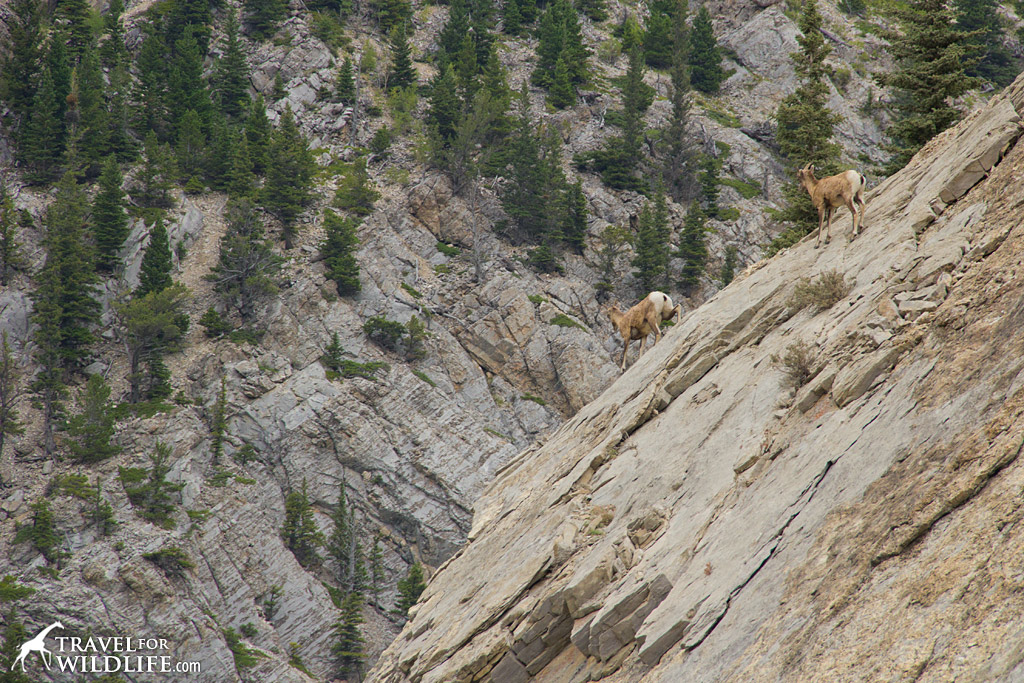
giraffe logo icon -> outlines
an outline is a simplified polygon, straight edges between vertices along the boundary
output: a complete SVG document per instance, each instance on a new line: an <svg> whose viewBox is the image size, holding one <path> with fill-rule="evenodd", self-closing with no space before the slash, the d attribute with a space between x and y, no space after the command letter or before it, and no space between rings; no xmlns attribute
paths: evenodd
<svg viewBox="0 0 1024 683"><path fill-rule="evenodd" d="M25 673L25 660L28 654L34 651L38 651L43 662L47 669L50 668L53 654L45 647L44 640L47 634L55 628L64 629L60 621L56 621L43 629L33 638L22 644L20 648L20 653L11 666L12 672L20 661L22 672Z"/></svg>

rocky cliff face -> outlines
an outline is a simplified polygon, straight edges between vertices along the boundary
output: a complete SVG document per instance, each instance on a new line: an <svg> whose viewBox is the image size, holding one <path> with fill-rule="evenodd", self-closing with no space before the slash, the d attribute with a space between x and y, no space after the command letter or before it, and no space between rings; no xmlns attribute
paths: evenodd
<svg viewBox="0 0 1024 683"><path fill-rule="evenodd" d="M851 242L849 224L821 250L809 239L757 266L690 315L608 389L547 439L511 462L477 501L470 542L434 576L411 622L381 658L371 681L652 681L715 680L754 681L1020 679L1024 674L1019 631L1022 526L1019 499L1023 479L1024 409L1021 260L1023 237L1020 185L1024 150L1017 142L1024 103L1024 78L921 151L907 168L870 192L865 232ZM792 293L799 280L833 270L845 275L852 289L827 310L797 307ZM797 386L786 380L787 353L804 344L807 378Z"/></svg>
<svg viewBox="0 0 1024 683"><path fill-rule="evenodd" d="M827 469L822 447L810 465L785 447L808 418L836 395L852 403L901 358L916 330L950 290L967 246L994 251L999 240L979 242L990 209L961 200L921 236L923 261L906 227L928 215L928 202L915 205L913 218L883 218L882 206L896 206L910 191L907 179L892 201L871 200L867 235L848 249L841 238L819 255L804 247L752 274L679 329L593 405L617 375L618 340L594 296L600 233L608 224L625 225L645 201L637 194L609 192L594 176L582 179L592 218L584 256L567 255L565 275L537 275L522 263L523 251L490 232L502 215L496 194L485 188L480 212L485 279L477 283L469 255L475 245L468 205L441 176L416 161L411 138L397 139L388 160L373 159L369 170L383 196L360 230L363 293L350 300L333 297L318 259L321 216L335 185L324 179L287 265L287 285L257 313L265 334L258 347L205 339L196 321L216 299L205 276L217 260L225 198L217 194L181 197L168 222L177 279L190 287L192 328L185 351L167 358L181 405L152 417L127 419L117 426L123 455L89 469L45 457L39 447L38 416L27 400L20 407L29 430L9 443L0 462L0 576L10 573L38 592L18 605L31 628L62 619L71 634L148 635L169 639L175 659L203 662L199 680L309 680L290 660L294 652L315 679L332 675L331 630L339 614L325 587L325 571L305 571L280 541L285 495L306 481L323 530L342 481L348 482L363 536L383 535L385 588L365 627L371 662L401 627L389 615L396 582L417 559L435 568L461 549L473 523L471 509L480 495L474 542L462 557L501 557L480 530L506 529L510 540L535 516L544 528L510 546L506 582L484 587L479 564L461 586L466 602L438 603L443 577L413 628L382 665L381 676L419 676L452 654L454 669L438 669L433 678L485 675L512 650L503 668L560 662L627 672L639 664L628 643L676 647L675 633L710 633L738 588L786 536L773 536L798 507L769 510L755 517L766 536L752 557L730 545L743 562L708 556L687 517L708 528L720 517L753 534L747 520L726 515L745 487L764 486L782 476L782 462L809 467L813 479ZM735 71L718 98L697 98L692 129L695 144L723 159L723 176L758 184L762 193L748 198L723 185L721 203L741 210L737 221L715 223L708 272L716 272L727 245L738 247L742 263L756 262L773 229L763 214L787 179L771 153L768 119L779 99L796 86L787 54L797 49L794 24L779 4L722 1L716 8L716 27ZM274 42L247 43L253 90L270 96L279 73L286 94L268 105L271 118L290 105L324 164L352 156L351 143L365 144L389 116L365 121L352 140L349 112L327 99L338 60L311 30L299 2ZM881 112L860 107L868 98L868 70L885 67L875 42L827 9L837 65L856 65L830 103L848 118L839 130L850 160L879 160ZM145 466L157 440L173 448L172 481L183 484L173 530L158 528L135 515L118 479L119 466ZM124 250L124 276L105 284L102 340L91 372L102 372L121 395L127 370L110 303L135 286L147 229L138 222ZM549 114L535 91L534 115L562 131L567 155L593 149L616 130L603 120L619 97L612 91L587 93L577 107ZM796 271L810 274L832 266L858 278L853 295L827 315L790 314L784 305ZM373 314L404 322L416 315L428 324L427 357L411 363L370 343L360 327ZM0 320L27 375L32 375L31 279L22 274L0 293ZM27 544L14 542L15 528L31 519L30 504L49 495L66 557L55 574ZM820 341L819 372L799 394L789 396L767 358L796 338ZM88 522L86 505L56 484L71 472L97 480L121 527L104 538ZM318 360L334 331L352 359L390 364L377 380L329 380ZM447 9L418 7L412 41L418 61L432 53ZM212 459L210 421L222 378L229 406L226 454L219 464ZM516 88L529 77L532 41L508 40L500 55ZM141 556L171 545L184 549L196 567L170 578ZM252 624L244 643L266 655L238 674L223 631ZM641 296L626 251L618 258L616 298L628 302ZM659 93L646 121L654 129L668 116L667 77L652 72L646 79ZM17 185L16 204L39 218L52 196ZM592 59L597 76L608 82L626 71L623 55ZM682 627L653 608L662 602L700 606ZM386 42L358 22L350 30L354 53L371 43L383 54ZM584 24L585 39L595 51L609 38L610 25ZM129 3L129 45L141 38L135 23L152 2ZM759 421L711 435L709 424L751 414ZM634 489L602 483L621 469L638 478ZM715 293L719 283L707 276L687 310ZM26 254L41 259L38 231L25 231ZM878 317L868 313L891 285L889 303ZM641 448L647 459L675 458L674 464L639 466ZM582 409L569 426L545 444L546 434ZM639 10L625 3L609 2L612 16ZM438 251L438 240L462 248L461 256ZM256 457L243 463L234 458L248 444ZM685 407L684 432L668 429ZM461 616L458 622L436 618L439 608ZM539 475L559 492L547 501ZM0 161L11 162L10 148L0 139ZM679 539L653 550L669 529ZM681 549L687 561L656 559ZM748 387L750 358L761 359ZM672 205L673 224L679 224L683 208ZM424 82L432 65L417 63ZM534 540L551 552L533 555Z"/></svg>

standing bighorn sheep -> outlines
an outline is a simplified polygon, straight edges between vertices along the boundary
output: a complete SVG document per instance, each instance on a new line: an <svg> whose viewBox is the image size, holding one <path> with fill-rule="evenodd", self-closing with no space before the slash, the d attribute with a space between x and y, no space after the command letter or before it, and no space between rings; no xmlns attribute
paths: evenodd
<svg viewBox="0 0 1024 683"><path fill-rule="evenodd" d="M654 291L639 303L624 313L615 305L608 306L607 312L613 324L618 330L624 341L624 347L620 367L624 370L629 346L632 340L640 340L640 355L642 355L647 337L653 332L655 336L655 345L661 338L660 322L670 320L680 312L680 305L674 305L670 297L662 292Z"/></svg>
<svg viewBox="0 0 1024 683"><path fill-rule="evenodd" d="M863 191L867 183L866 177L858 171L850 170L820 180L815 177L813 164L809 164L798 171L798 180L810 195L811 199L819 214L819 225L815 248L819 246L823 224L827 223L825 243L829 244L831 220L833 210L844 205L851 211L853 223L853 238L858 235L866 208L863 196ZM855 207L855 201L861 208L859 215Z"/></svg>

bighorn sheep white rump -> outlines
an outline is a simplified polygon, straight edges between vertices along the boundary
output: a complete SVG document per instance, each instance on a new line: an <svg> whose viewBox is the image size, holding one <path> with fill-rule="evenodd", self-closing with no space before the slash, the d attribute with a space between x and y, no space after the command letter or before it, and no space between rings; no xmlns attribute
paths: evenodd
<svg viewBox="0 0 1024 683"><path fill-rule="evenodd" d="M819 225L815 248L819 246L823 224L827 223L825 243L829 244L831 220L833 210L844 205L851 211L853 223L853 237L858 236L866 208L863 193L867 183L866 177L858 171L850 170L820 180L815 177L813 164L809 164L798 171L798 178L800 183L810 195L811 199L819 214ZM855 203L861 205L859 214L855 207Z"/></svg>
<svg viewBox="0 0 1024 683"><path fill-rule="evenodd" d="M661 291L654 291L626 312L621 311L615 304L608 307L607 312L613 324L618 330L624 341L624 347L620 367L624 371L629 346L632 340L640 340L640 355L642 355L647 336L653 332L655 336L655 345L661 338L660 323L671 319L680 313L680 305L674 305L670 297Z"/></svg>

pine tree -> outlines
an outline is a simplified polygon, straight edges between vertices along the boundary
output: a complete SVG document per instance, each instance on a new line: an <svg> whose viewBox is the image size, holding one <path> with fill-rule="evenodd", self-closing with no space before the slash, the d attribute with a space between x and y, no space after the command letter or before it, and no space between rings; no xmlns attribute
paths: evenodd
<svg viewBox="0 0 1024 683"><path fill-rule="evenodd" d="M673 19L671 14L675 9L675 4L669 1L664 0L651 4L651 10L643 40L643 50L646 64L656 69L663 69L671 66L673 58Z"/></svg>
<svg viewBox="0 0 1024 683"><path fill-rule="evenodd" d="M0 457L2 457L7 436L15 436L23 433L23 427L17 407L19 401L23 393L19 385L22 374L18 367L11 348L8 342L8 332L4 329L0 334Z"/></svg>
<svg viewBox="0 0 1024 683"><path fill-rule="evenodd" d="M508 141L509 182L502 193L501 203L512 224L522 236L535 243L545 242L556 237L553 233L558 226L551 221L557 218L551 210L556 194L565 179L560 177L561 170L536 133L534 124L530 116L528 95L525 84L518 97L518 114L513 123L513 128Z"/></svg>
<svg viewBox="0 0 1024 683"><path fill-rule="evenodd" d="M980 58L975 65L965 65L965 73L969 76L977 77L990 82L997 88L1007 85L1014 80L1020 69L1004 43L1004 37L998 10L999 4L994 0L958 0L954 5L956 10L956 26L965 33L974 34L973 38L965 38L967 54L975 58Z"/></svg>
<svg viewBox="0 0 1024 683"><path fill-rule="evenodd" d="M189 110L195 111L202 123L208 124L212 107L210 97L203 78L203 52L199 44L194 26L186 26L182 37L174 42L174 56L171 63L168 82L167 99L173 131L179 136L187 114Z"/></svg>
<svg viewBox="0 0 1024 683"><path fill-rule="evenodd" d="M167 231L162 217L158 217L150 229L148 245L142 260L139 278L139 284L134 293L135 297L141 297L151 292L161 292L172 284L171 271L173 264Z"/></svg>
<svg viewBox="0 0 1024 683"><path fill-rule="evenodd" d="M599 172L605 184L612 188L645 192L646 184L635 174L642 157L642 146L644 134L643 116L653 101L654 90L643 82L644 64L642 53L639 47L634 47L629 56L629 66L622 88L621 135L608 139L603 149L577 156L576 163L581 168Z"/></svg>
<svg viewBox="0 0 1024 683"><path fill-rule="evenodd" d="M68 88L64 88L55 80L52 60L47 60L26 121L20 133L18 156L26 168L25 177L27 181L35 183L49 183L60 175L60 164L65 145L65 133L63 124ZM59 51L59 43L51 47L50 54Z"/></svg>
<svg viewBox="0 0 1024 683"><path fill-rule="evenodd" d="M710 14L706 6L702 6L695 17L690 38L690 56L689 63L691 68L690 77L692 86L699 91L706 94L714 94L718 92L720 84L726 77L721 65L722 57L715 38Z"/></svg>
<svg viewBox="0 0 1024 683"><path fill-rule="evenodd" d="M96 49L89 48L84 51L76 72L74 95L77 101L78 125L82 135L79 147L80 158L87 178L95 177L99 172L103 160L109 153L111 143L110 138L111 124L106 102L104 98L105 86Z"/></svg>
<svg viewBox="0 0 1024 683"><path fill-rule="evenodd" d="M388 35L395 27L406 24L412 19L412 7L409 0L372 0L371 4L375 10L381 31Z"/></svg>
<svg viewBox="0 0 1024 683"><path fill-rule="evenodd" d="M267 167L270 144L273 134L273 130L266 115L265 105L262 95L257 95L250 108L245 127L245 133L249 152L253 165L253 172L258 175L264 174Z"/></svg>
<svg viewBox="0 0 1024 683"><path fill-rule="evenodd" d="M214 283L214 288L224 299L226 303L237 309L243 319L249 320L254 314L256 304L263 298L277 291L279 274L283 258L273 251L268 241L264 238L262 222L251 200L244 198L229 200L225 212L228 228L220 243L220 260L206 278Z"/></svg>
<svg viewBox="0 0 1024 683"><path fill-rule="evenodd" d="M241 136L239 130L230 124L225 116L220 111L213 111L210 116L208 141L203 161L203 168L207 180L212 188L222 191L226 189L231 171L231 160L235 155Z"/></svg>
<svg viewBox="0 0 1024 683"><path fill-rule="evenodd" d="M164 442L156 441L154 451L149 455L150 469L119 467L119 477L131 505L136 508L142 518L166 529L174 528L175 524L172 515L177 505L173 501L174 495L184 489L185 483L170 483L166 478L172 467L170 460L172 453L171 447Z"/></svg>
<svg viewBox="0 0 1024 683"><path fill-rule="evenodd" d="M925 143L954 123L962 114L953 104L955 99L979 84L979 80L966 75L966 70L976 65L976 58L967 57L967 43L978 35L963 32L955 23L954 10L941 0L911 0L906 6L893 9L893 15L902 29L900 33L889 33L890 51L896 62L896 68L889 73L877 75L876 80L882 85L892 87L895 92L895 119L889 129L890 143L884 147L893 154L883 171L887 176L902 168Z"/></svg>
<svg viewBox="0 0 1024 683"><path fill-rule="evenodd" d="M248 80L249 70L238 34L238 23L235 9L230 9L225 24L225 35L222 46L222 56L217 60L215 69L218 106L222 113L233 118L239 118L247 112L249 103L248 88Z"/></svg>
<svg viewBox="0 0 1024 683"><path fill-rule="evenodd" d="M137 189L132 192L133 197L142 207L167 208L173 206L173 200L170 194L172 179L176 173L174 166L174 159L169 146L160 144L155 131L151 131L145 136L143 154L143 164L136 176Z"/></svg>
<svg viewBox="0 0 1024 683"><path fill-rule="evenodd" d="M776 113L778 124L776 139L788 170L792 173L810 163L824 176L837 172L840 147L832 141L834 128L843 118L828 109L830 67L824 62L832 50L821 34L822 19L814 0L807 0L803 6L799 24L802 34L796 38L802 50L790 56L800 81L796 91L782 101ZM817 212L805 190L795 181L783 187L786 206L774 215L775 219L788 224L787 228L770 246L768 251L772 253L799 240L817 225Z"/></svg>
<svg viewBox="0 0 1024 683"><path fill-rule="evenodd" d="M111 0L107 12L104 16L104 25L106 36L100 48L100 54L105 65L112 68L126 64L130 58L125 43L122 17L124 10L123 0Z"/></svg>
<svg viewBox="0 0 1024 683"><path fill-rule="evenodd" d="M334 626L334 634L336 639L332 649L338 663L338 675L346 679L352 676L359 678L366 655L363 649L365 641L360 626L364 621L362 614L362 595L353 592L346 595L342 605L341 616Z"/></svg>
<svg viewBox="0 0 1024 683"><path fill-rule="evenodd" d="M708 256L705 240L705 218L703 213L698 207L693 207L687 214L680 237L679 248L675 255L683 260L683 265L678 284L683 293L691 293L699 284Z"/></svg>
<svg viewBox="0 0 1024 683"><path fill-rule="evenodd" d="M6 49L0 57L0 99L7 104L15 116L15 130L20 131L27 121L32 110L42 55L40 47L43 35L41 27L42 9L39 0L15 0L9 5L10 15L6 20L7 34ZM21 143L19 134L16 139Z"/></svg>
<svg viewBox="0 0 1024 683"><path fill-rule="evenodd" d="M159 141L168 139L170 116L168 111L169 49L165 41L164 34L154 22L142 24L143 40L135 64L138 74L138 79L133 99L137 103L135 119L140 130L152 132Z"/></svg>
<svg viewBox="0 0 1024 683"><path fill-rule="evenodd" d="M0 286L7 286L12 276L16 271L24 269L27 265L27 261L21 251L21 244L18 238L18 221L12 198L2 177L0 177Z"/></svg>
<svg viewBox="0 0 1024 683"><path fill-rule="evenodd" d="M327 271L327 277L335 282L339 296L348 296L356 294L362 289L359 278L360 269L355 257L355 251L359 243L356 233L356 222L349 218L342 217L329 210L324 215L325 239L321 246L321 251Z"/></svg>
<svg viewBox="0 0 1024 683"><path fill-rule="evenodd" d="M239 135L232 147L225 188L229 196L234 198L251 197L255 195L255 178L253 172L253 163L249 151L249 145L246 135Z"/></svg>
<svg viewBox="0 0 1024 683"><path fill-rule="evenodd" d="M187 110L179 124L176 145L177 166L182 178L186 180L202 173L204 164L206 140L202 130L202 122L196 110Z"/></svg>
<svg viewBox="0 0 1024 683"><path fill-rule="evenodd" d="M548 94L548 102L557 109L562 109L574 105L576 101L576 94L569 77L569 71L561 54L555 64L553 77Z"/></svg>
<svg viewBox="0 0 1024 683"><path fill-rule="evenodd" d="M91 9L87 0L57 0L54 15L55 24L58 28L58 36L65 40L68 50L68 57L71 63L77 63L92 43L92 31L90 25L90 14Z"/></svg>
<svg viewBox="0 0 1024 683"><path fill-rule="evenodd" d="M423 570L421 564L417 562L410 566L407 576L397 582L398 597L396 604L396 612L404 617L408 617L409 609L416 604L426 587Z"/></svg>
<svg viewBox="0 0 1024 683"><path fill-rule="evenodd" d="M586 15L592 22L601 22L608 18L608 13L605 4L605 0L576 0L576 9Z"/></svg>
<svg viewBox="0 0 1024 683"><path fill-rule="evenodd" d="M718 160L708 155L703 155L699 165L699 182L701 189L701 205L706 216L716 219L719 215L718 198L720 191L718 174L719 166Z"/></svg>
<svg viewBox="0 0 1024 683"><path fill-rule="evenodd" d="M85 233L87 200L83 189L77 185L73 176L69 173L64 175L57 187L56 200L48 207L44 222L45 228L44 245L48 256L40 274L41 283L36 292L38 298L54 297L59 308L59 350L63 366L68 369L77 368L90 354L90 346L96 339L90 329L99 322L100 304L93 298L98 277L95 273L92 254L85 241Z"/></svg>
<svg viewBox="0 0 1024 683"><path fill-rule="evenodd" d="M225 379L222 376L220 386L213 409L211 429L211 453L213 463L218 463L223 455L223 444L227 429L227 408L226 385Z"/></svg>
<svg viewBox="0 0 1024 683"><path fill-rule="evenodd" d="M0 682L5 683L32 683L32 679L22 672L15 664L21 645L30 639L31 635L17 617L15 609L12 605L10 609L3 617L3 640L0 644Z"/></svg>
<svg viewBox="0 0 1024 683"><path fill-rule="evenodd" d="M268 156L274 161L266 170L266 180L261 197L264 207L279 218L283 225L283 236L286 248L291 248L295 235L295 221L299 214L311 200L311 186L315 164L305 139L296 124L290 106L288 106L272 139Z"/></svg>
<svg viewBox="0 0 1024 683"><path fill-rule="evenodd" d="M669 255L669 241L671 230L669 223L667 204L663 193L658 192L652 202L648 202L640 212L635 243L635 257L632 264L637 270L633 273L641 282L643 289L650 291L663 289L668 269Z"/></svg>
<svg viewBox="0 0 1024 683"><path fill-rule="evenodd" d="M331 517L333 524L331 533L325 545L325 549L337 566L337 580L343 591L350 593L354 592L362 594L365 582L364 577L365 571L362 567L362 551L357 539L358 533L355 524L354 508L349 503L346 492L347 484L344 480L339 488L339 496Z"/></svg>
<svg viewBox="0 0 1024 683"><path fill-rule="evenodd" d="M335 100L347 106L355 105L356 86L353 65L351 59L346 56L339 70L335 88Z"/></svg>
<svg viewBox="0 0 1024 683"><path fill-rule="evenodd" d="M720 284L723 288L729 284L734 278L735 274L735 270L738 264L738 249L731 245L726 248L726 253L719 275Z"/></svg>
<svg viewBox="0 0 1024 683"><path fill-rule="evenodd" d="M442 144L446 144L455 137L462 112L462 104L458 96L454 71L452 65L444 65L432 81L428 108L426 116L426 121L436 133Z"/></svg>
<svg viewBox="0 0 1024 683"><path fill-rule="evenodd" d="M248 32L255 38L264 39L268 38L276 32L279 24L286 14L287 6L282 0L243 0L243 6L249 28Z"/></svg>
<svg viewBox="0 0 1024 683"><path fill-rule="evenodd" d="M60 553L59 547L60 541L54 525L54 517L46 498L42 498L30 506L33 514L31 530L28 535L28 539L36 550L41 553L46 560L51 563L59 559Z"/></svg>
<svg viewBox="0 0 1024 683"><path fill-rule="evenodd" d="M380 533L374 535L374 541L369 554L369 589L374 605L379 607L379 595L384 578L383 555L380 544Z"/></svg>
<svg viewBox="0 0 1024 683"><path fill-rule="evenodd" d="M583 254L586 244L588 213L587 209L586 198L582 190L582 182L578 180L575 184L570 185L566 194L566 209L564 223L562 228L563 240L578 254Z"/></svg>
<svg viewBox="0 0 1024 683"><path fill-rule="evenodd" d="M586 82L589 50L584 46L577 13L568 0L553 0L541 18L538 33L539 44L537 48L538 62L531 76L531 82L541 87L550 88L554 79L554 70L560 56L568 70L570 82L576 85Z"/></svg>
<svg viewBox="0 0 1024 683"><path fill-rule="evenodd" d="M670 117L662 137L664 152L662 175L668 194L678 202L691 199L695 193L694 172L695 155L687 134L690 109L690 78L688 62L689 48L689 29L686 23L688 8L687 0L677 0L673 18L670 101L672 109Z"/></svg>
<svg viewBox="0 0 1024 683"><path fill-rule="evenodd" d="M122 333L128 357L129 404L143 401L145 377L142 370L143 365L157 362L163 354L179 350L186 329L182 318L184 304L188 296L188 290L182 285L175 283L163 289L134 298L126 303L115 303L114 307Z"/></svg>
<svg viewBox="0 0 1024 683"><path fill-rule="evenodd" d="M131 78L125 65L120 64L111 68L110 75L108 112L109 134L109 151L116 154L118 160L125 162L134 161L137 157L137 145L130 131L131 125L131 108L129 102L129 96L131 84Z"/></svg>
<svg viewBox="0 0 1024 683"><path fill-rule="evenodd" d="M316 549L324 543L323 536L316 524L308 497L306 481L304 480L300 491L294 491L287 496L285 502L285 518L282 534L285 544L303 567L309 568L319 565L322 561Z"/></svg>
<svg viewBox="0 0 1024 683"><path fill-rule="evenodd" d="M122 448L110 441L115 433L113 407L109 400L112 391L100 374L91 374L88 380L83 394L79 400L79 412L68 420L68 433L72 440L69 445L72 456L80 463L89 464L99 462L120 453Z"/></svg>
<svg viewBox="0 0 1024 683"><path fill-rule="evenodd" d="M101 536L107 537L115 530L118 525L115 519L113 508L105 499L102 492L102 487L98 475L90 494L90 502L92 506L88 514L89 518L97 527Z"/></svg>
<svg viewBox="0 0 1024 683"><path fill-rule="evenodd" d="M359 216L364 216L372 213L374 204L380 195L370 181L367 171L365 157L359 157L353 163L349 165L341 178L332 205Z"/></svg>
<svg viewBox="0 0 1024 683"><path fill-rule="evenodd" d="M92 222L97 254L96 266L99 271L112 272L119 263L118 256L128 234L128 217L124 208L124 193L122 189L123 179L116 158L112 155L105 160L99 180L99 189L92 206Z"/></svg>
<svg viewBox="0 0 1024 683"><path fill-rule="evenodd" d="M387 87L388 91L404 88L416 83L416 73L412 65L409 45L404 24L401 24L391 31L390 39L392 55L392 61L387 80Z"/></svg>

